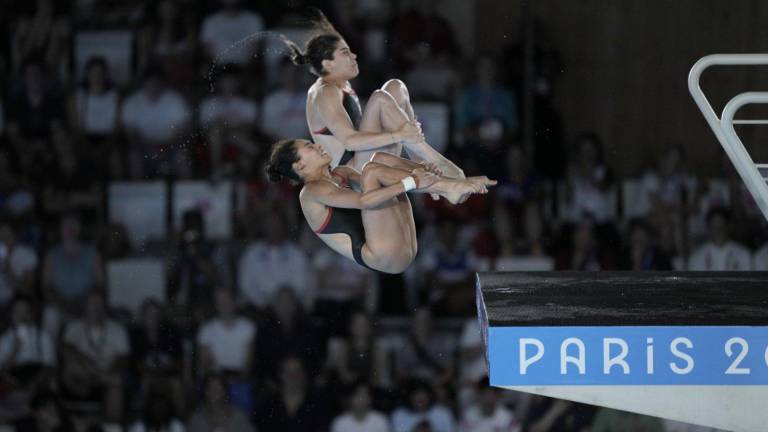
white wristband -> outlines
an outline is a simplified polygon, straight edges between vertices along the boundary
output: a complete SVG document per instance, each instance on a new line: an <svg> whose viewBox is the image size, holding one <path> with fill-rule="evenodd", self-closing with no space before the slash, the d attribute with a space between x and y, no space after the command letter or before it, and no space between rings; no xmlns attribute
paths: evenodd
<svg viewBox="0 0 768 432"><path fill-rule="evenodd" d="M416 183L415 179L411 176L410 176L403 178L401 181L404 187L406 193L407 192L411 190L416 189Z"/></svg>

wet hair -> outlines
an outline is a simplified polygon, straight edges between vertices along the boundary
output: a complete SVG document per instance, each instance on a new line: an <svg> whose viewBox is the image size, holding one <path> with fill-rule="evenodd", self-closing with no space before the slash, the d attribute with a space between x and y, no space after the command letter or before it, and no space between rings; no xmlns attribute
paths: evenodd
<svg viewBox="0 0 768 432"><path fill-rule="evenodd" d="M317 76L322 76L327 74L322 65L322 60L333 60L337 43L343 39L320 9L309 8L309 21L314 29L316 34L307 42L303 52L296 44L288 39L283 35L282 38L290 51L290 57L294 64L301 66L308 66L311 73Z"/></svg>
<svg viewBox="0 0 768 432"><path fill-rule="evenodd" d="M296 182L302 182L301 177L297 174L293 168L293 164L299 160L300 158L295 147L296 139L287 139L276 142L272 147L269 159L265 167L265 171L270 181L275 182L279 182L286 179Z"/></svg>

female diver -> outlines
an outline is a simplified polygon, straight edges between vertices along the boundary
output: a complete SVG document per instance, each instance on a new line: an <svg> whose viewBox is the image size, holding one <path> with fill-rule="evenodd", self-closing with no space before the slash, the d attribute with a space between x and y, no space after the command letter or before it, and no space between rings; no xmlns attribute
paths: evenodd
<svg viewBox="0 0 768 432"><path fill-rule="evenodd" d="M344 256L367 268L386 273L402 273L410 264L417 254L417 238L411 206L406 191L414 191L440 195L455 203L459 197L475 193L487 193L487 187L497 183L484 176L471 179L449 179L438 175L433 167L417 163L383 152L375 152L364 166L361 173L349 166L340 166L331 171L333 157L319 145L305 140L281 140L273 145L266 170L271 181L289 180L304 184L299 196L302 210L308 224L329 247ZM351 183L357 183L362 192L358 192L349 187Z"/></svg>
<svg viewBox="0 0 768 432"><path fill-rule="evenodd" d="M425 140L414 114L407 87L399 79L391 79L372 93L363 111L356 93L348 82L359 74L356 56L345 41L320 10L313 9L315 16L312 20L319 33L308 41L304 52L294 43L284 38L295 64L307 67L318 78L308 91L306 110L307 121L314 142L321 145L332 158L331 166L347 165L359 170L370 160L374 152L385 152L399 156L404 145L411 160L430 162L448 178L464 178L464 172L430 146Z"/></svg>

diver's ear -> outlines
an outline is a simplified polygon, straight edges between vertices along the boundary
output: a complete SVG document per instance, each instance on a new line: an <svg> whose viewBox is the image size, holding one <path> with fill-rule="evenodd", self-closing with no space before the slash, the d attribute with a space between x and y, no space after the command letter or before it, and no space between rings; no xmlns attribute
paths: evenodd
<svg viewBox="0 0 768 432"><path fill-rule="evenodd" d="M302 173L305 167L305 163L304 165L301 161L297 161L292 164L292 169L298 174Z"/></svg>
<svg viewBox="0 0 768 432"><path fill-rule="evenodd" d="M326 73L330 73L333 68L333 60L324 59L321 62L322 67L324 72Z"/></svg>

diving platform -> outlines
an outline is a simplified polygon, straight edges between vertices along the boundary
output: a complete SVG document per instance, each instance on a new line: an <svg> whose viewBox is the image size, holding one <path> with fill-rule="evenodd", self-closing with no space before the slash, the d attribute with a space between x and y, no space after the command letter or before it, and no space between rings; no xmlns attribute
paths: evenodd
<svg viewBox="0 0 768 432"><path fill-rule="evenodd" d="M476 280L476 300L489 369L491 385L499 387L729 430L764 432L768 419L765 403L768 398L768 272L523 272L519 273L479 273Z"/></svg>

